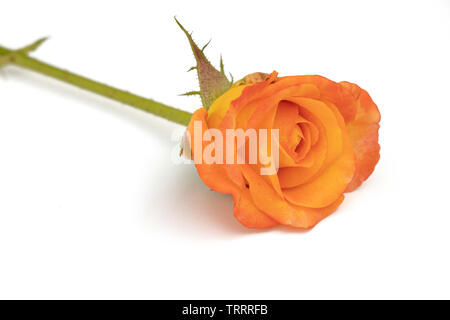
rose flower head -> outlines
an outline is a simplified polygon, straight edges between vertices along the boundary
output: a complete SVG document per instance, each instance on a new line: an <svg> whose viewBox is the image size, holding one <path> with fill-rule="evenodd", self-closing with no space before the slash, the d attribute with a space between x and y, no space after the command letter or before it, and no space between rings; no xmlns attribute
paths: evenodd
<svg viewBox="0 0 450 320"><path fill-rule="evenodd" d="M186 32L197 61L197 69L203 106L194 113L188 126L187 134L190 151L199 175L203 182L214 191L233 195L234 215L244 226L252 228L268 228L279 224L302 228L310 228L329 215L342 203L345 193L355 189L370 176L379 159L378 134L380 115L377 107L367 92L355 84L348 82L335 82L319 75L310 75L279 77L275 71L270 74L254 73L233 84L224 75L222 62L220 71L213 68L200 49L195 44L190 35Z"/></svg>

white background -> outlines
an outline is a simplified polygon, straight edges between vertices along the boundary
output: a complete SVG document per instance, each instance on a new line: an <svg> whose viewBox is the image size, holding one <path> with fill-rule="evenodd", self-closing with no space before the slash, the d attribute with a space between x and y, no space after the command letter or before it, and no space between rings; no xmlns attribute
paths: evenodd
<svg viewBox="0 0 450 320"><path fill-rule="evenodd" d="M201 181L193 166L171 164L171 152L177 143L170 140L173 130L182 127L14 66L0 70L0 298L294 298L450 298L449 128L450 124L450 1L371 1L120 1L4 1L1 6L0 44L15 49L45 35L52 37L32 56L92 78L192 112L201 105L197 97L181 97L177 94L197 88L196 75L185 71L194 63L187 41L174 22L175 14L201 45L213 39L206 52L216 65L222 52L226 68L238 79L251 72L277 70L281 75L320 74L336 81L349 80L368 90L382 113L380 136L381 159L372 177L360 189L348 195L338 211L308 232L281 227L263 231L246 230L232 217L232 197L211 192Z"/></svg>

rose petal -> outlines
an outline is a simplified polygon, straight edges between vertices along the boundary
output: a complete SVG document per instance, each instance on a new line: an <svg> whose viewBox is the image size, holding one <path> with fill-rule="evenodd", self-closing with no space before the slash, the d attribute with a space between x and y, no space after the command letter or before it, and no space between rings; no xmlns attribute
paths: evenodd
<svg viewBox="0 0 450 320"><path fill-rule="evenodd" d="M354 119L347 124L347 128L353 147L356 159L356 170L353 179L345 191L350 192L355 189L371 175L380 157L380 147L378 143L378 133L380 117L379 111L376 105L373 101L368 93L355 84L347 82L341 82L340 85L352 94L357 103L357 111Z"/></svg>
<svg viewBox="0 0 450 320"><path fill-rule="evenodd" d="M249 228L263 229L272 227L278 224L277 222L261 211L254 205L249 190L241 190L233 192L234 208L234 215L239 222L245 226Z"/></svg>
<svg viewBox="0 0 450 320"><path fill-rule="evenodd" d="M328 206L323 208L310 208L292 205L282 199L264 180L260 175L256 173L247 165L242 165L242 171L249 184L250 193L257 208L262 211L273 219L282 224L302 228L310 228L317 224L321 220L333 212L340 204L344 198L342 195L335 202Z"/></svg>

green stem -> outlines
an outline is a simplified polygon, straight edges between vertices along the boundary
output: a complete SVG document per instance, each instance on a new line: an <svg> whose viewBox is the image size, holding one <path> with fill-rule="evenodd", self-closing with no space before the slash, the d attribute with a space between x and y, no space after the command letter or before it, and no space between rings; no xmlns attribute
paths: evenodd
<svg viewBox="0 0 450 320"><path fill-rule="evenodd" d="M89 79L61 69L32 58L27 55L28 51L34 50L37 46L32 47L32 45L20 50L13 50L6 48L0 46L0 58L3 58L4 63L13 63L17 65L65 82L86 90L93 92L105 97L118 101L136 108L153 114L179 124L186 125L188 124L192 114L146 98L115 88Z"/></svg>

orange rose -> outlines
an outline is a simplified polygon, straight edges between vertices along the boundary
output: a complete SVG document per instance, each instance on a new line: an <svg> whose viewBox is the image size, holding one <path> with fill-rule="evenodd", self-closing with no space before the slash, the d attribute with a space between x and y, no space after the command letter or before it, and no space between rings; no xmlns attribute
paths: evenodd
<svg viewBox="0 0 450 320"><path fill-rule="evenodd" d="M380 117L378 109L368 93L354 84L347 82L337 83L320 76L294 76L278 78L274 71L267 79L257 83L235 85L216 100L207 111L203 108L198 109L193 115L188 128L189 136L194 137L194 121L201 121L203 129L214 128L221 130L240 128L244 130L251 128L279 129L279 171L274 175L261 175L258 170L263 164L213 164L200 163L196 164L199 175L205 184L215 191L234 195L234 215L243 225L252 228L267 228L280 224L303 228L311 228L335 210L344 199L343 193L354 190L371 174L379 158L378 132ZM209 143L203 143L202 148L206 148ZM195 152L193 142L190 149Z"/></svg>
<svg viewBox="0 0 450 320"><path fill-rule="evenodd" d="M232 194L234 201L234 215L243 225L253 228L267 228L279 224L303 228L310 228L334 211L344 199L343 193L352 191L370 176L379 158L378 134L380 115L377 107L366 91L349 82L337 83L320 76L297 76L278 78L276 71L269 75L258 73L250 75L233 85L225 75L223 60L220 64L220 71L214 68L204 54L205 45L201 50L195 43L190 34L180 23L176 21L189 40L197 65L188 69L197 71L201 90L188 92L184 95L200 95L203 106L193 114L107 86L46 64L29 57L27 53L38 48L46 39L41 39L19 50L11 50L0 46L0 65L13 63L67 82L181 124L189 123L187 133L197 170L204 183L217 192ZM196 161L197 154L206 154L208 161ZM233 134L229 143L228 131L246 133L238 137ZM277 133L269 139L260 133L269 131ZM227 137L225 155L223 148L223 134ZM246 134L259 131L259 136ZM200 136L196 136L199 128Z"/></svg>

